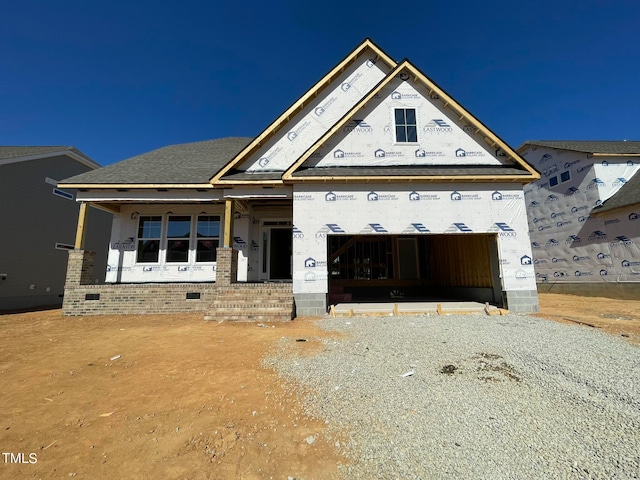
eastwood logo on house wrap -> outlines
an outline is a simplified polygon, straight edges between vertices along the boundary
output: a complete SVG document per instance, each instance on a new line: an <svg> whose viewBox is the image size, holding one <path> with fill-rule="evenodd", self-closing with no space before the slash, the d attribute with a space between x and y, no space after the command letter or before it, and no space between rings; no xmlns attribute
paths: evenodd
<svg viewBox="0 0 640 480"><path fill-rule="evenodd" d="M532 208L537 208L541 206L541 204L539 202L535 201L531 201L529 205Z"/></svg>
<svg viewBox="0 0 640 480"><path fill-rule="evenodd" d="M261 157L258 161L258 165L263 168L267 166L276 154L277 155L282 149L283 148L279 146L268 152L266 156Z"/></svg>
<svg viewBox="0 0 640 480"><path fill-rule="evenodd" d="M398 200L398 197L394 194L379 194L374 191L372 191L367 194L367 200L370 201L389 201L389 200L393 201Z"/></svg>
<svg viewBox="0 0 640 480"><path fill-rule="evenodd" d="M519 200L523 198L521 194L515 193L503 193L499 191L494 191L491 196L492 201L513 200Z"/></svg>
<svg viewBox="0 0 640 480"><path fill-rule="evenodd" d="M441 119L431 119L423 128L424 133L445 133L445 134L453 132L453 128L445 121Z"/></svg>
<svg viewBox="0 0 640 480"><path fill-rule="evenodd" d="M587 189L591 189L599 187L606 187L606 183L604 181L597 177L596 177L591 180L587 186Z"/></svg>
<svg viewBox="0 0 640 480"><path fill-rule="evenodd" d="M485 152L481 151L468 151L461 148L458 148L455 152L455 156L460 158L465 157L480 157L485 156Z"/></svg>
<svg viewBox="0 0 640 480"><path fill-rule="evenodd" d="M397 157L401 157L404 156L402 151L386 151L380 148L374 151L374 156L377 158Z"/></svg>
<svg viewBox="0 0 640 480"><path fill-rule="evenodd" d="M291 141L295 141L302 131L303 131L312 123L308 120L306 120L294 130L289 131L287 134L287 138Z"/></svg>
<svg viewBox="0 0 640 480"><path fill-rule="evenodd" d="M599 230L595 230L588 238L589 241L598 240L605 240L607 239L607 235L606 233Z"/></svg>
<svg viewBox="0 0 640 480"><path fill-rule="evenodd" d="M615 247L628 245L632 245L633 241L627 237L623 235L621 235L616 237L616 238L617 239L612 242L610 242L610 246Z"/></svg>
<svg viewBox="0 0 640 480"><path fill-rule="evenodd" d="M567 190L564 194L565 197L574 195L575 194L580 192L580 190L576 187L571 187L567 189Z"/></svg>
<svg viewBox="0 0 640 480"><path fill-rule="evenodd" d="M431 231L425 227L422 223L412 223L406 227L403 231L402 233L404 234L415 233L428 233Z"/></svg>
<svg viewBox="0 0 640 480"><path fill-rule="evenodd" d="M239 250L243 250L247 248L247 244L243 238L238 236L233 237L234 243L234 248Z"/></svg>
<svg viewBox="0 0 640 480"><path fill-rule="evenodd" d="M328 234L332 233L337 234L341 234L346 233L339 225L335 224L326 224L320 229L316 233L314 238L324 240Z"/></svg>
<svg viewBox="0 0 640 480"><path fill-rule="evenodd" d="M565 241L565 244L570 245L568 244L577 243L581 243L581 238L576 235L569 235Z"/></svg>
<svg viewBox="0 0 640 480"><path fill-rule="evenodd" d="M517 232L507 224L502 222L497 222L487 229L488 232L499 232L499 236L504 237L517 237Z"/></svg>
<svg viewBox="0 0 640 480"><path fill-rule="evenodd" d="M333 157L336 158L359 158L364 156L362 152L346 152L340 149L338 149L333 152Z"/></svg>
<svg viewBox="0 0 640 480"><path fill-rule="evenodd" d="M419 148L415 150L414 154L416 158L437 157L441 157L445 156L444 152L440 151L428 151L422 148Z"/></svg>
<svg viewBox="0 0 640 480"><path fill-rule="evenodd" d="M544 203L549 203L557 201L559 197L558 198L555 194L551 194L547 196Z"/></svg>
<svg viewBox="0 0 640 480"><path fill-rule="evenodd" d="M315 112L316 116L320 116L336 101L337 97L332 96L325 102L314 109L314 114Z"/></svg>
<svg viewBox="0 0 640 480"><path fill-rule="evenodd" d="M374 128L363 120L359 119L353 119L343 127L343 133L349 133L353 132L358 133L372 133Z"/></svg>
<svg viewBox="0 0 640 480"><path fill-rule="evenodd" d="M543 247L538 243L539 242L534 241L530 243L532 244L531 245L533 249L539 249Z"/></svg>
<svg viewBox="0 0 640 480"><path fill-rule="evenodd" d="M463 194L457 191L453 191L450 195L450 199L453 201L457 201L478 200L482 200L482 197L478 194Z"/></svg>
<svg viewBox="0 0 640 480"><path fill-rule="evenodd" d="M545 248L551 248L560 246L560 244L556 239L552 238L548 240L545 245Z"/></svg>
<svg viewBox="0 0 640 480"><path fill-rule="evenodd" d="M627 181L626 179L622 177L618 177L612 184L614 187L623 185L627 183Z"/></svg>
<svg viewBox="0 0 640 480"><path fill-rule="evenodd" d="M453 223L446 231L445 229L445 233L468 232L472 232L473 230L471 229L463 223Z"/></svg>
<svg viewBox="0 0 640 480"><path fill-rule="evenodd" d="M331 191L325 194L325 202L345 201L356 200L356 196L353 194L337 194Z"/></svg>
<svg viewBox="0 0 640 480"><path fill-rule="evenodd" d="M292 228L292 236L294 239L297 238L304 238L304 234L299 228L294 225Z"/></svg>
<svg viewBox="0 0 640 480"><path fill-rule="evenodd" d="M388 233L388 232L381 224L377 223L370 223L363 229L358 233L362 234L381 233Z"/></svg>
<svg viewBox="0 0 640 480"><path fill-rule="evenodd" d="M421 194L415 191L413 191L409 193L409 200L412 201L435 201L440 200L440 199L439 195L435 194Z"/></svg>

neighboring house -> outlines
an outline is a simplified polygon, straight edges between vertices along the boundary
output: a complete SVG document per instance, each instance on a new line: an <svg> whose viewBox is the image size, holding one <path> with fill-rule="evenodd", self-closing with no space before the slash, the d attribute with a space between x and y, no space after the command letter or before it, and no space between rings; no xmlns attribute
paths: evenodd
<svg viewBox="0 0 640 480"><path fill-rule="evenodd" d="M525 187L525 192L535 268L539 289L546 291L636 299L640 297L640 155L640 141L530 141L524 143L517 151L542 173L542 178Z"/></svg>
<svg viewBox="0 0 640 480"><path fill-rule="evenodd" d="M0 146L0 228L0 311L12 311L62 305L62 300L68 256L67 251L74 248L74 232L77 221L79 206L75 200L75 191L56 187L59 180L70 176L97 169L99 165L75 148L63 146ZM105 266L112 215L102 212L97 212L91 223L91 233L87 239L86 246L98 252L97 262ZM104 275L99 275L99 280L104 281Z"/></svg>
<svg viewBox="0 0 640 480"><path fill-rule="evenodd" d="M64 314L127 312L209 311L221 315L256 317L274 309L275 296L288 292L292 302L286 302L290 319L294 297L297 315L320 315L335 301L392 300L472 300L492 303L519 313L537 311L538 303L522 186L539 178L539 174L505 143L406 59L398 64L367 39L255 138L230 138L170 146L63 181L66 188L79 188L78 200L112 210L114 219L105 286L87 285L78 272L90 270L91 256L84 250L71 251Z"/></svg>

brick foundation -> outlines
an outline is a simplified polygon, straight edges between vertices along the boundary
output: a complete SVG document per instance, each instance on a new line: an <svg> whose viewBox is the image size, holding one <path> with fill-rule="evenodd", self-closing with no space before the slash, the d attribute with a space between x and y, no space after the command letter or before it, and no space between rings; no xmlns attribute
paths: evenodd
<svg viewBox="0 0 640 480"><path fill-rule="evenodd" d="M164 283L92 284L95 253L79 250L70 250L62 312L65 316L132 314L152 314L202 312L217 320L292 320L295 309L291 284L271 283L236 283L237 261L238 252L231 248L219 248L217 254L216 283Z"/></svg>

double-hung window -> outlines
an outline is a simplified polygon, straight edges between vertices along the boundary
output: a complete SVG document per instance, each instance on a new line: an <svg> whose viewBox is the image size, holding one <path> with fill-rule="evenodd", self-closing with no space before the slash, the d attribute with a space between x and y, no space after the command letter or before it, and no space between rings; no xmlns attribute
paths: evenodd
<svg viewBox="0 0 640 480"><path fill-rule="evenodd" d="M216 261L216 250L219 244L220 216L204 215L200 215L197 220L196 233L197 237L196 256L196 262L212 262Z"/></svg>
<svg viewBox="0 0 640 480"><path fill-rule="evenodd" d="M194 224L192 215L169 215L163 223L163 216L140 216L138 227L138 239L136 259L138 263L186 263L195 261L197 263L216 262L216 250L219 246L220 216L216 215L198 215ZM195 232L196 239L192 238Z"/></svg>
<svg viewBox="0 0 640 480"><path fill-rule="evenodd" d="M418 141L417 136L416 109L410 108L405 109L397 108L395 110L395 120L396 142L405 143L409 142L414 143Z"/></svg>
<svg viewBox="0 0 640 480"><path fill-rule="evenodd" d="M167 235L166 258L167 263L183 262L188 262L189 257L191 230L191 216L169 216L167 223Z"/></svg>
<svg viewBox="0 0 640 480"><path fill-rule="evenodd" d="M139 219L138 238L137 253L137 263L157 263L159 258L162 224L162 216L141 216Z"/></svg>

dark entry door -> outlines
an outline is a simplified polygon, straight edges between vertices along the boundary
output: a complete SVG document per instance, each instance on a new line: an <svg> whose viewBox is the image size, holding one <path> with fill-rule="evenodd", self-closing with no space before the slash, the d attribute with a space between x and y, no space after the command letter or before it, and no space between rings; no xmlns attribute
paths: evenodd
<svg viewBox="0 0 640 480"><path fill-rule="evenodd" d="M288 280L292 279L292 267L291 263L292 253L292 228L271 228L270 261L270 279L277 280Z"/></svg>

